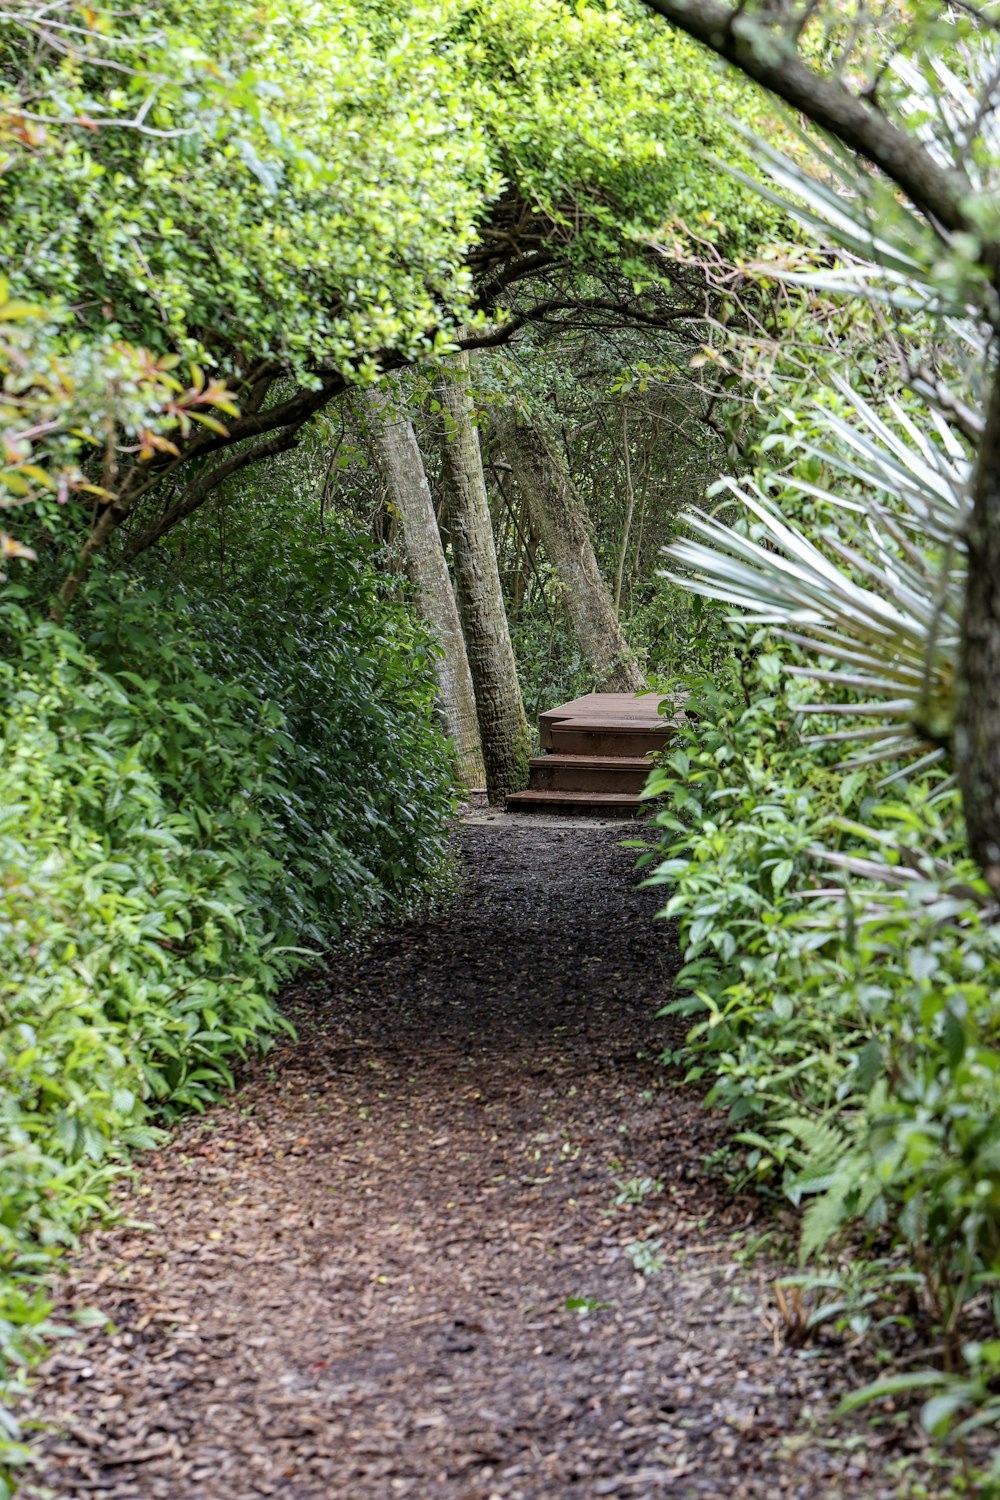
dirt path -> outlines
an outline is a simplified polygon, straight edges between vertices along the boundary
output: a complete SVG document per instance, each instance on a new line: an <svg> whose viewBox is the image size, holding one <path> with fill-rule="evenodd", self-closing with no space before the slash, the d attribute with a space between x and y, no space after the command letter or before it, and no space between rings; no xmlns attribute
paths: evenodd
<svg viewBox="0 0 1000 1500"><path fill-rule="evenodd" d="M656 894L636 891L620 828L499 819L464 826L468 886L446 918L385 937L367 957L296 992L301 1041L272 1053L229 1104L185 1125L147 1165L134 1209L152 1231L120 1229L93 1237L65 1289L68 1302L96 1304L115 1321L115 1335L92 1331L51 1358L34 1405L63 1431L46 1440L43 1494L123 1500L394 1500L592 1500L596 1497L880 1496L895 1493L871 1474L864 1448L830 1453L809 1444L778 1456L805 1411L824 1407L823 1370L781 1352L759 1311L764 1274L732 1260L732 1234L746 1219L702 1165L718 1138L699 1101L652 1061L665 1038L653 1015L677 958L667 931L652 924ZM662 1192L615 1207L616 1180L661 1178ZM660 1242L658 1274L640 1275L626 1247L642 1238Z"/></svg>

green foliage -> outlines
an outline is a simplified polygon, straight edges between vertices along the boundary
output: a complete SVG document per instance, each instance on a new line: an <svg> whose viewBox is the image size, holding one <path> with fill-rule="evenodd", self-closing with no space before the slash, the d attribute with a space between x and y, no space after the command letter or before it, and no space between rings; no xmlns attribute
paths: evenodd
<svg viewBox="0 0 1000 1500"><path fill-rule="evenodd" d="M207 382L196 366L191 370L194 382L187 390L175 374L180 360L170 354L158 358L105 334L84 344L65 339L66 318L39 303L12 296L10 283L0 276L0 509L26 509L35 525L46 531L64 524L61 509L73 495L110 499L110 490L88 477L85 469L96 453L103 454L104 479L111 477L117 444L127 443L145 459L178 449L163 430L187 433L195 422L221 430L218 420L203 408L234 414L231 397L219 381ZM36 560L35 551L0 529L0 567L10 557Z"/></svg>
<svg viewBox="0 0 1000 1500"><path fill-rule="evenodd" d="M783 679L780 658L759 639L756 652L740 652L728 684L692 682L689 717L649 782L649 793L665 798L651 881L673 887L663 912L681 921L686 960L670 1010L692 1015L693 1076L712 1074L709 1102L726 1109L745 1152L746 1175L803 1208L801 1250L804 1261L837 1248L847 1234L866 1237L886 1256L885 1285L911 1268L924 1317L935 1325L955 1370L973 1330L1000 1313L988 1299L1000 1270L1000 936L985 886L965 854L957 794L945 784L901 778L890 797L877 791L867 770L845 774L828 751L803 754L796 725L811 684ZM955 1421L971 1401L968 1391L955 1405ZM944 1418L935 1407L934 1433Z"/></svg>
<svg viewBox="0 0 1000 1500"><path fill-rule="evenodd" d="M254 549L241 552L238 535L231 538L235 556L222 587L211 582L209 561L187 556L187 584L172 601L178 650L197 641L197 661L205 681L226 681L246 695L247 739L232 751L249 800L239 815L248 817L277 859L266 885L258 885L268 925L280 941L327 948L345 925L358 926L404 910L410 893L434 879L442 858L444 821L453 804L446 744L433 715L432 646L405 602L399 580L390 584L367 564L364 548L339 529L320 539L303 526L297 536L266 530ZM139 647L149 650L154 696L186 670L162 659L164 632L160 620L170 567L163 563L149 578L160 585L87 616L87 636L107 661L134 662ZM206 765L202 780L185 764L184 785L208 798L215 783L216 767ZM249 498L239 518L249 533L257 514Z"/></svg>
<svg viewBox="0 0 1000 1500"><path fill-rule="evenodd" d="M683 520L695 536L673 541L666 554L688 571L665 575L685 588L727 603L758 624L773 626L812 654L792 669L842 689L839 714L851 728L838 727L835 738L870 741L871 761L920 753L921 765L946 758L952 733L966 564L964 532L971 504L969 430L977 425L975 379L952 386L941 371L963 345L976 364L985 364L989 334L969 288L952 287L939 259L935 236L914 212L897 203L884 219L877 207L892 196L843 149L802 138L810 169L759 142L755 152L769 177L789 198L762 188L821 245L785 248L755 269L822 298L831 292L904 309L910 320L899 329L914 371L903 401L886 392L884 375L854 368L853 345L846 379L829 353L820 358L824 376L818 395L786 391L772 378L771 394L784 396L780 425L761 442L762 474L720 480L707 493L735 498L741 513L689 511ZM970 132L980 125L976 96L962 87L955 108ZM928 82L897 60L910 89L909 108L925 103ZM794 327L783 309L784 333Z"/></svg>
<svg viewBox="0 0 1000 1500"><path fill-rule="evenodd" d="M580 651L563 609L554 572L550 565L538 558L537 563L540 579L550 590L548 598L543 598L537 589L528 596L511 628L519 678L532 732L536 732L537 713L548 706L568 701L594 690L593 675Z"/></svg>
<svg viewBox="0 0 1000 1500"><path fill-rule="evenodd" d="M650 25L632 6L540 0L430 0L263 4L250 0L191 8L162 0L134 12L95 6L66 49L54 45L46 7L30 3L5 19L0 36L0 88L19 131L8 139L0 250L21 285L77 306L79 326L117 334L161 351L275 358L301 371L316 362L351 374L380 350L420 353L438 327L451 328L469 315L472 284L468 261L495 206L514 198L529 205L543 234L593 262L656 230L671 213L699 208L711 181L718 219L731 212L734 226L762 216L737 182L719 183L704 162L705 145L723 139L710 107L721 96L730 110L751 117L750 96L703 62L694 46ZM29 83L12 63L31 39Z"/></svg>
<svg viewBox="0 0 1000 1500"><path fill-rule="evenodd" d="M777 1298L794 1343L831 1328L889 1366L906 1343L907 1362L849 1397L843 1407L920 1394L925 1432L955 1444L975 1493L1000 1493L1000 1458L983 1474L962 1447L980 1429L996 1434L1000 1252L1000 926L989 890L967 856L959 795L937 766L949 756L958 661L971 447L975 447L992 296L960 235L947 244L848 151L806 141L808 167L761 144L755 150L777 191L766 194L820 243L786 247L753 269L793 289L772 347L745 345L769 424L756 474L715 486L716 509L686 517L696 535L667 549L685 571L671 580L739 611L730 681L693 683L689 718L648 788L665 799L654 880L675 887L664 911L680 919L687 959L671 1011L692 1016L693 1076L711 1078L708 1101L727 1110L749 1179L800 1209L802 1275L783 1284ZM962 131L990 133L971 90L933 58L923 74L897 55L890 63L898 105L944 160ZM977 188L996 173L995 151L967 151ZM967 58L971 80L995 66L985 44ZM934 111L946 78L955 115L946 129ZM906 371L907 392L891 393L890 356ZM892 337L880 338L881 310L892 308ZM724 354L738 367L739 337L729 337Z"/></svg>
<svg viewBox="0 0 1000 1500"><path fill-rule="evenodd" d="M616 1180L616 1184L619 1190L612 1202L617 1206L622 1206L639 1204L648 1196L654 1196L662 1193L663 1183L661 1179L648 1177L636 1177L626 1180Z"/></svg>
<svg viewBox="0 0 1000 1500"><path fill-rule="evenodd" d="M530 719L536 717L536 710L574 699L595 690L594 672L581 654L564 610L558 578L540 550L511 629L521 687ZM623 615L623 630L643 667L650 687L667 689L682 666L712 672L726 661L729 648L723 612L689 592L659 592L651 603L636 604L630 613ZM510 604L510 569L502 575ZM543 598L540 585L548 591Z"/></svg>
<svg viewBox="0 0 1000 1500"><path fill-rule="evenodd" d="M505 262L559 262L576 277L614 257L638 285L652 275L646 244L670 215L694 211L712 193L716 234L739 249L774 215L733 178L720 183L705 162L705 146L723 147L728 127L717 107L752 121L759 101L632 5L525 0L431 0L205 4L193 9L165 0L133 10L25 0L0 16L0 255L17 293L0 292L0 334L17 318L23 325L13 357L0 337L0 369L18 400L0 408L7 465L0 482L51 524L52 501L77 488L127 509L164 475L161 460L204 426L223 444L235 440L220 418L245 403L257 380L295 377L290 431L340 383L373 379L380 367L440 353L503 287ZM25 558L38 546L35 531L0 548Z"/></svg>
<svg viewBox="0 0 1000 1500"><path fill-rule="evenodd" d="M663 1271L667 1263L666 1257L662 1252L662 1241L655 1239L641 1239L625 1245L625 1252L629 1257L636 1271L641 1275L657 1275Z"/></svg>
<svg viewBox="0 0 1000 1500"><path fill-rule="evenodd" d="M113 331L161 350L301 358L319 353L332 364L347 364L374 348L406 346L467 296L468 280L461 264L480 202L498 189L479 128L462 101L462 77L436 55L445 18L415 6L397 20L380 4L202 5L196 15L167 1L126 14L101 8L74 62L44 45L45 27L29 8L7 28L10 48L35 31L33 92L42 94L43 136L17 150L5 179L4 252L21 280L69 303L87 295L95 332L111 314ZM124 53L136 71L124 75L114 64ZM94 121L92 128L65 128L66 119Z"/></svg>
<svg viewBox="0 0 1000 1500"><path fill-rule="evenodd" d="M0 1390L9 1395L46 1326L38 1283L90 1214L107 1210L109 1188L131 1149L152 1143L154 1121L205 1103L232 1081L231 1062L284 1024L273 998L281 980L352 927L410 909L441 877L445 822L453 802L446 746L431 718L433 683L426 637L349 536L334 532L322 544L303 538L245 556L238 582L248 603L214 597L206 574L172 597L94 579L78 632L40 623L22 586L8 588L1 606L0 723L0 1308ZM0 1441L0 1469L20 1457L14 1429Z"/></svg>

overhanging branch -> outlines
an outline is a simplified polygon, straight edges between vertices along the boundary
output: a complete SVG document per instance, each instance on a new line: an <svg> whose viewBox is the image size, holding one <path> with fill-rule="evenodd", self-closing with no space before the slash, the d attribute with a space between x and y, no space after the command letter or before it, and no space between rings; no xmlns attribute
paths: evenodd
<svg viewBox="0 0 1000 1500"><path fill-rule="evenodd" d="M977 232L964 204L974 188L960 167L941 167L913 135L896 125L872 103L855 94L841 82L815 72L804 63L790 40L747 13L745 5L731 6L719 0L641 0L645 6L741 70L746 75L879 168L893 182L902 189L920 211L949 231ZM994 272L1000 271L1000 243L985 246L983 258Z"/></svg>
<svg viewBox="0 0 1000 1500"><path fill-rule="evenodd" d="M258 462L286 451L295 445L301 423L255 446L231 455L190 483L175 503L124 549L122 557L123 562L131 562L155 543L179 522L194 513L223 481L232 475Z"/></svg>

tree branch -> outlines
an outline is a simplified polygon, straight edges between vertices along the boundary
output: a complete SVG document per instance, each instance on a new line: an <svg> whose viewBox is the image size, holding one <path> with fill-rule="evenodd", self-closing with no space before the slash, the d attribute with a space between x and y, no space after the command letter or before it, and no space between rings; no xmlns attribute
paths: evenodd
<svg viewBox="0 0 1000 1500"><path fill-rule="evenodd" d="M293 425L297 428L349 386L341 372L327 372L321 373L319 386L315 389L299 388L287 400L263 411L245 411L228 425L227 435L201 436L182 456L182 461L207 455L238 442Z"/></svg>
<svg viewBox="0 0 1000 1500"><path fill-rule="evenodd" d="M961 168L942 168L916 138L838 81L820 75L804 64L791 42L748 15L719 0L641 0L644 5L729 62L874 165L903 190L920 211L950 231L978 232L964 205L973 188ZM1000 243L988 243L984 248L984 260L995 273L1000 271Z"/></svg>
<svg viewBox="0 0 1000 1500"><path fill-rule="evenodd" d="M489 275L480 288L476 300L476 308L490 312L504 291L516 282L553 266L556 262L556 254L547 250L537 250L518 257L502 268Z"/></svg>
<svg viewBox="0 0 1000 1500"><path fill-rule="evenodd" d="M245 404L224 435L201 431L180 454L134 465L113 502L100 515L85 542L76 566L66 579L53 608L53 618L63 618L87 572L94 555L147 494L183 466L256 437L277 432L278 437L237 454L190 482L177 503L124 550L124 561L131 561L175 524L198 508L217 483L263 458L292 447L295 435L305 422L349 388L350 382L340 370L318 370L316 388L298 387L286 400L266 409L261 408L271 385L281 374L272 362L265 361L248 376ZM508 343L522 327L543 321L554 313L591 312L614 316L622 327L661 328L702 314L698 307L666 307L651 310L611 296L573 299L549 297L512 316L489 332L462 335L455 341L462 350L495 347ZM522 255L512 264L506 285L549 267L549 256ZM414 363L412 356L398 350L372 351L372 356L384 374Z"/></svg>
<svg viewBox="0 0 1000 1500"><path fill-rule="evenodd" d="M195 512L218 485L235 473L266 458L282 453L295 446L300 428L295 426L249 449L231 455L206 473L199 475L182 493L179 499L128 546L122 554L122 561L129 563L154 544L179 522Z"/></svg>
<svg viewBox="0 0 1000 1500"><path fill-rule="evenodd" d="M641 308L609 298L578 298L577 299L551 298L534 304L526 310L512 315L489 331L482 333L473 333L458 340L460 347L464 350L498 347L509 342L518 331L527 326L544 321L554 313L598 311L616 314L618 327L665 328L675 322L701 318L704 312L699 308L666 308L661 311L648 312Z"/></svg>

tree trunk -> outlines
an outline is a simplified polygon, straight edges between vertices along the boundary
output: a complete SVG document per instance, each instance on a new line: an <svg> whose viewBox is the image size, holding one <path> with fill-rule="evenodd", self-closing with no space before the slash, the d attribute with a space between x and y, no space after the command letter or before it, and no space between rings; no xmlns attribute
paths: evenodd
<svg viewBox="0 0 1000 1500"><path fill-rule="evenodd" d="M408 570L417 590L421 612L437 638L442 652L435 664L441 709L448 735L454 741L457 770L467 788L482 788L486 782L472 679L455 598L436 521L431 494L412 423L403 409L395 410L384 394L376 390L369 395L379 466L402 525Z"/></svg>
<svg viewBox="0 0 1000 1500"><path fill-rule="evenodd" d="M445 424L441 439L442 474L447 495L457 599L475 691L489 800L496 804L527 784L530 745L498 570L478 434L473 423L465 380L469 357L463 353L435 382Z"/></svg>
<svg viewBox="0 0 1000 1500"><path fill-rule="evenodd" d="M622 415L623 467L626 492L626 511L623 524L616 575L613 605L616 616L620 615L621 595L635 505L635 491L632 479L627 414L627 407L623 402Z"/></svg>
<svg viewBox="0 0 1000 1500"><path fill-rule="evenodd" d="M1000 892L1000 368L995 372L986 426L979 447L973 481L973 510L968 533L968 574L964 606L955 743L956 760L971 853L980 864L993 891Z"/></svg>
<svg viewBox="0 0 1000 1500"><path fill-rule="evenodd" d="M584 504L563 464L556 458L539 428L504 419L497 428L519 488L527 504L533 526L565 589L567 608L580 649L592 670L597 692L626 692L639 690L644 686L642 674L623 634L594 553Z"/></svg>

